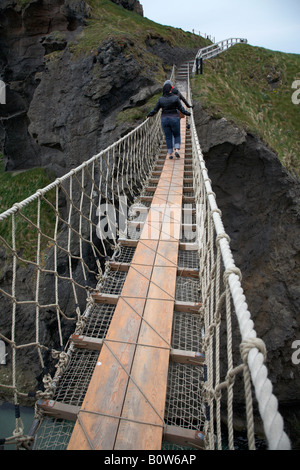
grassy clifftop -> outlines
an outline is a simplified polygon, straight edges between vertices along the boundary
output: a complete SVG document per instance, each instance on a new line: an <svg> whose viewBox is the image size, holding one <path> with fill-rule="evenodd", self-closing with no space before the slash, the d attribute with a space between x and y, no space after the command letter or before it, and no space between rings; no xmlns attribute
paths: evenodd
<svg viewBox="0 0 300 470"><path fill-rule="evenodd" d="M258 136L271 148L276 152L284 165L291 171L296 170L300 175L300 106L292 103L292 96L295 91L292 87L293 82L300 79L300 55L277 52L244 44L237 44L215 58L205 62L203 75L196 75L192 80L193 99L200 101L204 109L208 110L215 117L224 117Z"/></svg>
<svg viewBox="0 0 300 470"><path fill-rule="evenodd" d="M99 47L100 42L112 38L120 41L125 40L131 40L133 47L144 49L146 41L151 44L151 40L159 39L162 41L168 42L171 47L179 47L192 49L196 47L204 47L212 42L211 41L180 29L161 25L150 20L134 12L128 10L108 0L90 0L86 1L90 7L90 16L84 29L80 40L74 49L79 52L90 51L91 49Z"/></svg>

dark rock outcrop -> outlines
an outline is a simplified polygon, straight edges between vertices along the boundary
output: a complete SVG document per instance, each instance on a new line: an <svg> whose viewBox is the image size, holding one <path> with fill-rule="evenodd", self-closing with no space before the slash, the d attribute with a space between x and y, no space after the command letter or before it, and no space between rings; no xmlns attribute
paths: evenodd
<svg viewBox="0 0 300 470"><path fill-rule="evenodd" d="M87 3L81 0L53 0L49 3L42 0L31 0L25 8L20 8L15 0L4 0L1 4L0 10L1 18L1 35L0 39L1 61L1 78L6 84L7 97L6 104L0 107L1 124L0 137L2 149L7 161L7 170L28 168L43 165L41 148L28 132L29 119L28 112L30 105L45 68L44 57L47 53L64 49L68 41L72 40L81 29L89 15L89 7Z"/></svg>
<svg viewBox="0 0 300 470"><path fill-rule="evenodd" d="M112 2L122 6L126 9L130 11L134 11L142 16L143 16L143 8L141 4L138 0L111 0Z"/></svg>
<svg viewBox="0 0 300 470"><path fill-rule="evenodd" d="M53 169L56 175L63 173L76 166L110 144L116 139L116 135L113 131L116 127L113 117L126 106L129 100L142 89L148 86L153 86L155 82L145 76L134 56L127 58L124 53L127 44L120 45L110 38L96 53L84 58L74 60L69 50L64 50L59 59L54 61L49 60L46 64L46 70L30 104L28 115L30 123L28 127L29 132L39 149L43 164ZM120 127L117 132L121 133Z"/></svg>

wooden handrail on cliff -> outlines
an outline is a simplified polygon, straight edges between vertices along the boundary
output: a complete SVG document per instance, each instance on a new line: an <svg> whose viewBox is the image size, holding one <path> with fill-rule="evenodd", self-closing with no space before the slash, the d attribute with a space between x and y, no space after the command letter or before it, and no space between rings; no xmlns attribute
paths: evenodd
<svg viewBox="0 0 300 470"><path fill-rule="evenodd" d="M234 45L239 43L243 43L247 44L247 39L243 38L229 38L200 49L196 55L193 66L193 74L196 72L197 68L197 64L200 59L204 60L212 58L225 51Z"/></svg>

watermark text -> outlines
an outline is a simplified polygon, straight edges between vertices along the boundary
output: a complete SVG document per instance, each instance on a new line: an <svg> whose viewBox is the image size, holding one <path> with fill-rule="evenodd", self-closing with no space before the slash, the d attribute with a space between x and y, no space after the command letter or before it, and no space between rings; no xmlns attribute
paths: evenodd
<svg viewBox="0 0 300 470"><path fill-rule="evenodd" d="M300 363L300 340L295 340L292 345L292 349L293 349L297 350L292 354L292 363L295 365L299 365Z"/></svg>
<svg viewBox="0 0 300 470"><path fill-rule="evenodd" d="M0 80L0 104L6 104L6 86L4 82Z"/></svg>
<svg viewBox="0 0 300 470"><path fill-rule="evenodd" d="M292 89L293 89L297 90L292 94L292 103L296 105L298 105L300 102L300 80L295 80L292 84Z"/></svg>

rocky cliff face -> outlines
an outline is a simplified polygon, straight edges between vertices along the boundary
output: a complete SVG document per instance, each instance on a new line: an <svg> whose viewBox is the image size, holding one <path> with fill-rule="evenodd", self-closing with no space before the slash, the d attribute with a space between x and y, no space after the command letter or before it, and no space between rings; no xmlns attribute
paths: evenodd
<svg viewBox="0 0 300 470"><path fill-rule="evenodd" d="M7 104L0 107L1 126L0 131L0 142L6 161L6 170L13 170L41 166L51 169L55 176L60 176L83 160L88 158L107 146L128 129L122 126L116 130L115 116L137 94L142 91L148 96L155 93L160 87L153 78L153 71L147 70L131 54L126 54L129 44L123 41L121 45L110 38L96 50L84 57L74 55L68 45L77 41L90 14L89 3L82 0L32 0L22 9L15 0L3 0L0 7L1 23L0 47L1 53L1 78L6 84ZM124 1L115 1L129 10L137 11L142 15L142 8L138 1Z"/></svg>
<svg viewBox="0 0 300 470"><path fill-rule="evenodd" d="M300 366L292 362L293 342L300 339L299 325L300 317L300 181L289 174L281 164L277 156L256 137L236 127L225 119L213 119L196 104L195 111L198 135L219 208L221 209L224 226L231 239L231 249L237 266L241 269L243 276L242 284L258 336L264 340L268 349L267 365L274 388L274 392L281 404L283 413L289 418L288 422L299 422L300 408L299 394L300 384ZM293 429L291 437L295 438Z"/></svg>
<svg viewBox="0 0 300 470"><path fill-rule="evenodd" d="M83 1L65 0L52 0L48 3L41 0L33 0L24 8L20 8L15 0L4 0L1 4L1 36L0 40L1 56L1 78L6 84L7 97L5 106L1 106L1 128L0 135L2 148L7 160L7 170L13 169L28 168L41 165L44 151L37 142L35 137L28 133L29 119L28 114L32 100L46 68L44 58L47 53L64 49L68 41L75 36L82 26L89 13L89 6ZM49 142L49 153L54 153ZM48 109L51 100L48 96Z"/></svg>
<svg viewBox="0 0 300 470"><path fill-rule="evenodd" d="M142 16L143 16L143 8L139 1L137 0L112 0L113 2L122 6L130 11L134 11Z"/></svg>

